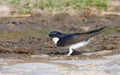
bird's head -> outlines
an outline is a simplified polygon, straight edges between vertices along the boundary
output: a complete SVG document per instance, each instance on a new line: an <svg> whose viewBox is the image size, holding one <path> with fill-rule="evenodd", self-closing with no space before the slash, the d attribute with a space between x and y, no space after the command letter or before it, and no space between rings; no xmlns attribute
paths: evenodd
<svg viewBox="0 0 120 75"><path fill-rule="evenodd" d="M53 31L49 33L49 37L51 38L58 37L58 38L63 34L57 31Z"/></svg>
<svg viewBox="0 0 120 75"><path fill-rule="evenodd" d="M63 34L57 31L53 31L49 33L50 41L52 39L55 44L57 44L58 40L59 42L60 36Z"/></svg>

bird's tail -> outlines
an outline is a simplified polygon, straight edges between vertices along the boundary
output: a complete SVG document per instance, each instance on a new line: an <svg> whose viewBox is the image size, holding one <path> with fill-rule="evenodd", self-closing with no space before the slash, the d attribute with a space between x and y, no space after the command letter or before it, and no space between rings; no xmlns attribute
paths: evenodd
<svg viewBox="0 0 120 75"><path fill-rule="evenodd" d="M85 35L86 34L92 36L94 36L102 32L107 26L94 30L82 33L76 33L78 34Z"/></svg>
<svg viewBox="0 0 120 75"><path fill-rule="evenodd" d="M94 30L87 32L83 33L85 34L89 34L94 33L98 34L102 32L107 26Z"/></svg>

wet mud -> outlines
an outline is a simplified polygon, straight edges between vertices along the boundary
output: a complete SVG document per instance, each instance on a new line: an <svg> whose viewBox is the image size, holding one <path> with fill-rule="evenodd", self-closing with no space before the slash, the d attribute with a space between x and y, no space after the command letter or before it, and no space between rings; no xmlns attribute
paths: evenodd
<svg viewBox="0 0 120 75"><path fill-rule="evenodd" d="M84 11L84 12L76 14L77 15L70 15L66 13L62 13L53 15L44 13L31 14L33 15L26 17L1 17L0 20L0 57L5 58L17 58L24 59L24 57L29 58L33 55L39 55L42 57L43 55L48 56L45 58L50 59L78 59L97 58L102 57L108 55L112 55L119 54L120 52L120 28L120 16L111 14L102 16L94 14L93 12ZM65 56L68 52L68 49L66 48L59 48L55 46L51 40L49 40L48 33L53 30L57 30L62 32L71 33L80 32L84 32L98 28L99 28L104 26L108 26L103 33L94 37L94 39L90 44L75 51L72 56L69 57Z"/></svg>

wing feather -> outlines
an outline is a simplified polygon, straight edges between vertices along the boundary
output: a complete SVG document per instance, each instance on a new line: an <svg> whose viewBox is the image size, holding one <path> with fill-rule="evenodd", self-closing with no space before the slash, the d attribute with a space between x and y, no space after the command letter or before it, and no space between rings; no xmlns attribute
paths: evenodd
<svg viewBox="0 0 120 75"><path fill-rule="evenodd" d="M83 33L67 34L64 34L64 37L63 37L58 41L57 46L66 46L77 43L82 41L87 40L92 37L102 32L103 29L107 27L103 27L92 31L91 31Z"/></svg>

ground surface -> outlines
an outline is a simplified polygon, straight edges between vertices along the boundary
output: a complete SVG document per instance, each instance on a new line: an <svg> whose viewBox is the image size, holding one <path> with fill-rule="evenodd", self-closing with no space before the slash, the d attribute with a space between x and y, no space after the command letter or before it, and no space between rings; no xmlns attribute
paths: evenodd
<svg viewBox="0 0 120 75"><path fill-rule="evenodd" d="M82 10L78 11L65 9L66 13L62 13L56 14L57 10L53 10L51 14L44 10L39 9L32 11L32 14L25 14L27 11L24 13L24 8L28 9L30 7L25 7L30 5L32 4L28 4L24 7L17 8L23 10L21 13L26 15L18 15L18 11L17 11L13 8L5 6L4 4L0 6L1 7L0 16L0 75L34 75L32 74L39 75L49 75L47 74L54 75L67 75L69 72L69 75L89 75L87 74L96 75L120 75L120 7L120 1L118 0L111 0L106 11L97 10L96 8L86 8ZM94 37L93 41L88 45L79 49L75 50L75 51L72 56L67 56L65 55L69 52L67 48L56 47L53 42L49 39L48 34L51 31L55 30L60 31L66 33L85 32L91 30L93 30L97 28L103 27L106 26L108 27L100 34ZM11 11L14 10L16 11Z"/></svg>
<svg viewBox="0 0 120 75"><path fill-rule="evenodd" d="M89 9L84 9L86 10L82 10L81 13L79 13L75 15L70 15L66 13L64 13L52 15L44 13L36 13L31 15L23 16L1 17L0 20L0 57L5 58L24 58L25 56L28 57L32 55L47 55L51 57L47 59L79 59L94 58L101 57L105 55L110 55L119 54L120 52L120 45L119 47L120 41L120 18L119 14L102 14L102 15L94 13L95 12ZM83 32L96 29L97 28L103 27L104 26L108 26L103 33L93 38L95 39L88 45L84 47L79 49L73 54L75 56L69 57L64 56L67 54L68 50L69 49L63 48L59 48L54 45L51 40L49 40L48 34L50 31L57 30L62 32L71 33L79 32Z"/></svg>
<svg viewBox="0 0 120 75"><path fill-rule="evenodd" d="M54 60L40 61L39 57L38 59L28 59L24 60L16 59L0 59L0 75L34 75L32 74L41 75L68 75L69 72L69 75L89 75L87 74L92 75L120 75L120 55L114 55L112 56L106 56L102 58L98 59L86 60Z"/></svg>

